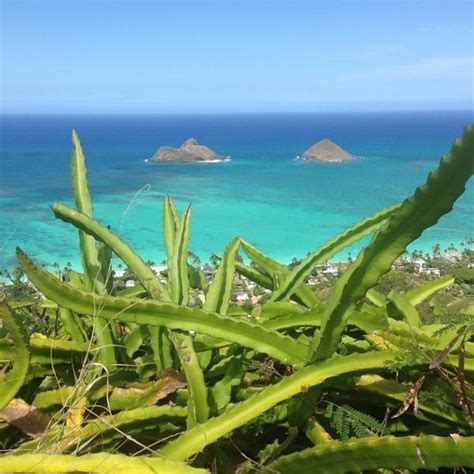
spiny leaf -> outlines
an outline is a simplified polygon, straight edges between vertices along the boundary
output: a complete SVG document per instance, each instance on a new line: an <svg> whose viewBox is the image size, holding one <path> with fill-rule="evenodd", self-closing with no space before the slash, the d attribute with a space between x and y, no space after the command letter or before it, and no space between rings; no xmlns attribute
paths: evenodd
<svg viewBox="0 0 474 474"><path fill-rule="evenodd" d="M154 297L167 300L168 298L168 293L150 267L144 263L142 259L132 251L130 247L117 236L112 233L107 227L101 225L96 221L85 215L63 204L57 203L53 205L53 209L55 216L64 221L72 224L92 236L96 239L105 243L118 255L127 266L134 269L134 273L140 281L143 287Z"/></svg>
<svg viewBox="0 0 474 474"><path fill-rule="evenodd" d="M18 454L0 455L0 472L22 472L41 473L50 472L54 473L61 472L86 472L124 474L146 474L167 473L180 474L205 473L209 471L203 469L193 468L183 463L177 463L155 458L140 456L127 456L119 454L100 453L81 456L50 454Z"/></svg>
<svg viewBox="0 0 474 474"><path fill-rule="evenodd" d="M441 289L446 287L454 283L455 278L451 275L447 275L432 280L408 291L406 294L406 298L411 305L415 306L423 302L433 294Z"/></svg>
<svg viewBox="0 0 474 474"><path fill-rule="evenodd" d="M0 401L0 409L3 409L13 398L24 383L27 373L29 365L29 352L23 336L22 331L18 324L15 320L8 306L5 301L0 300L0 317L3 327L7 329L10 337L14 344L14 361L13 366L7 373L5 377L1 380Z"/></svg>
<svg viewBox="0 0 474 474"><path fill-rule="evenodd" d="M426 436L422 435L398 437L391 436L354 439L345 442L333 441L326 443L286 456L281 457L270 465L270 469L287 474L299 474L303 472L317 472L323 474L341 474L347 472L358 472L376 469L407 469L415 471L419 469L436 470L440 468L474 468L474 462L474 437L459 437L455 440L451 437Z"/></svg>
<svg viewBox="0 0 474 474"><path fill-rule="evenodd" d="M221 261L214 275L214 279L209 287L203 309L207 311L214 312L224 315L227 313L229 302L232 292L232 286L235 267L235 256L240 244L240 239L235 237L227 246Z"/></svg>
<svg viewBox="0 0 474 474"><path fill-rule="evenodd" d="M257 325L197 309L161 302L119 298L105 295L100 298L96 295L88 294L73 288L69 285L50 276L45 270L34 265L22 251L18 248L17 253L18 260L32 282L39 290L62 306L82 314L96 315L98 311L102 318L124 322L166 327L179 330L193 330L215 337L219 337L268 354L282 362L298 364L305 360L307 350L306 346L276 332L267 330Z"/></svg>
<svg viewBox="0 0 474 474"><path fill-rule="evenodd" d="M71 158L71 174L72 186L77 210L89 218L92 218L92 207L90 195L88 187L86 167L84 156L80 142L76 132L73 129L72 136L72 140L73 146ZM106 292L105 281L102 271L102 265L99 258L99 254L96 244L95 237L90 235L79 228L80 245L82 265L84 270L86 289L102 295ZM111 326L105 324L103 320L98 319L96 323L96 335L101 347L101 360L107 366L114 366L116 362L114 346L114 340Z"/></svg>
<svg viewBox="0 0 474 474"><path fill-rule="evenodd" d="M311 273L317 264L327 261L339 251L373 232L382 226L392 214L395 210L399 208L401 204L396 204L382 210L363 220L341 233L318 249L304 258L300 264L295 267L282 283L280 287L271 295L271 301L287 301L289 298Z"/></svg>
<svg viewBox="0 0 474 474"><path fill-rule="evenodd" d="M270 278L270 283L264 284L262 285L270 289L274 288L273 278L275 273L279 272L285 276L289 275L290 271L286 266L281 264L273 259L264 254L256 248L244 240L241 239L242 248L246 254L250 259L267 273ZM320 301L310 288L303 284L295 290L295 299L302 302L306 306L311 309ZM257 276L257 279L261 280L262 278L250 271L250 276L244 273L249 271L240 263L237 268L246 276L252 280L251 276Z"/></svg>
<svg viewBox="0 0 474 474"><path fill-rule="evenodd" d="M189 298L189 285L187 261L188 252L189 230L189 223L191 212L191 206L188 206L176 231L172 257L169 262L168 269L169 273L168 282L171 301L178 304L186 305Z"/></svg>
<svg viewBox="0 0 474 474"><path fill-rule="evenodd" d="M168 260L171 260L174 250L175 236L180 223L179 224L179 220L176 208L170 196L166 194L163 203L163 231L165 244L168 257Z"/></svg>
<svg viewBox="0 0 474 474"><path fill-rule="evenodd" d="M466 183L473 171L474 135L474 124L465 128L463 137L454 142L450 153L442 159L438 168L430 173L426 183L418 188L413 196L404 201L400 207L394 211L388 222L373 238L369 246L362 250L355 262L351 264L335 285L323 323L321 330L314 334L313 353L309 360L320 360L331 356L336 349L349 315L355 306L390 268L392 264L405 250L410 243L420 236L425 229L435 224L441 216L450 211L457 198L463 193Z"/></svg>
<svg viewBox="0 0 474 474"><path fill-rule="evenodd" d="M268 386L259 393L251 396L244 401L233 406L220 415L188 431L176 439L172 441L159 452L164 457L175 460L183 460L199 452L206 446L235 429L253 420L273 407L299 393L306 388L318 385L332 377L356 371L361 371L384 367L386 362L395 356L394 352L387 351L383 352L360 354L353 354L349 356L334 358L308 366L285 378L272 386Z"/></svg>

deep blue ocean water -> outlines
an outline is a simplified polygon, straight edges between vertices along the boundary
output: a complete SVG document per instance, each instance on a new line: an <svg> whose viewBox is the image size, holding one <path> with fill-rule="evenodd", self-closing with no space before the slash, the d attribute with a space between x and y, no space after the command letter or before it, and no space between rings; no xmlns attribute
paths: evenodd
<svg viewBox="0 0 474 474"><path fill-rule="evenodd" d="M160 263L165 256L161 232L161 209L163 194L170 193L181 211L188 202L193 203L190 249L206 261L213 252L221 253L229 240L239 234L273 257L285 262L304 255L361 218L410 195L425 178L467 123L472 122L472 112L265 114L211 115L138 115L0 116L0 269L15 265L14 248L19 245L41 263L79 264L77 232L71 226L55 219L49 207L54 200L72 204L69 167L71 128L77 128L86 156L96 218L109 225L145 258ZM471 181L467 191L457 203L452 213L427 232L411 247L428 251L438 242L444 249L474 235L473 217L474 187ZM177 146L191 136L223 155L232 156L231 162L211 164L154 164L145 162L161 144ZM323 164L295 161L295 157L315 142L326 136L359 158L355 161ZM348 250L355 256L360 244ZM347 251L337 257L345 259Z"/></svg>

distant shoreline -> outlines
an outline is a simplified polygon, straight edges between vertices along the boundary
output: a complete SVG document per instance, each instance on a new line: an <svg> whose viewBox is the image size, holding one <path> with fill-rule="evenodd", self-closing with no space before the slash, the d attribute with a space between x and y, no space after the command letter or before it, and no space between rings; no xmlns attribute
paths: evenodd
<svg viewBox="0 0 474 474"><path fill-rule="evenodd" d="M442 258L451 258L461 254L463 250L468 249L474 251L474 246L465 244L464 242L458 242L455 246L456 250L443 251L439 252ZM344 256L330 258L327 262L332 265L347 265L357 257L359 251L355 252L346 252L345 258ZM36 260L34 254L29 255L38 265L43 265L49 270L65 269L67 262L44 262ZM286 266L291 265L295 259L301 261L307 254L301 255L298 257L280 258L267 252L269 257ZM436 243L429 250L420 248L416 248L412 249L407 252L407 260L411 259L410 255L415 252L422 255L423 259L427 254L433 259L433 247ZM141 256L144 261L153 261L151 268L155 271L161 271L167 269L166 265L159 263L142 255ZM119 272L124 270L125 266L118 257L114 257L112 264L112 271ZM68 260L72 264L71 269L77 271L82 272L82 268L79 256L75 261ZM210 255L208 259L200 258L200 265L202 266L211 264ZM13 266L0 268L0 270L12 271L15 267ZM396 260L404 260L404 254ZM165 255L158 262L164 262ZM258 249L266 253L264 249L260 248ZM0 285L2 282L2 278L0 278ZM245 257L242 251L241 256ZM248 262L247 258L243 259ZM312 249L311 252L316 249Z"/></svg>

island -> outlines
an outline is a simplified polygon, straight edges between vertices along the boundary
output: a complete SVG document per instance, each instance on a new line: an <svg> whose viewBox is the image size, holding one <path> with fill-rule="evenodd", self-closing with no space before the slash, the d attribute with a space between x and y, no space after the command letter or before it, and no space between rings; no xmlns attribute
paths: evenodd
<svg viewBox="0 0 474 474"><path fill-rule="evenodd" d="M330 140L326 138L311 146L311 147L304 152L300 159L309 161L313 161L336 162L345 161L355 159L352 155Z"/></svg>
<svg viewBox="0 0 474 474"><path fill-rule="evenodd" d="M153 162L170 162L181 163L204 162L218 162L227 160L229 157L220 156L206 146L199 144L197 140L193 138L187 140L178 148L167 146L160 147L148 161Z"/></svg>

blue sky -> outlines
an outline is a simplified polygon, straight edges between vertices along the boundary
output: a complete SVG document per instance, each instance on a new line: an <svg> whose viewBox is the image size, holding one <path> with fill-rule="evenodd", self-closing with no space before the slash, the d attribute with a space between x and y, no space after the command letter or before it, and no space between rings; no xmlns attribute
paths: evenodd
<svg viewBox="0 0 474 474"><path fill-rule="evenodd" d="M40 0L1 0L1 103L3 112L63 113L172 112L224 112L434 109L472 109L473 89L472 3L454 0L394 1L291 1L186 1Z"/></svg>

